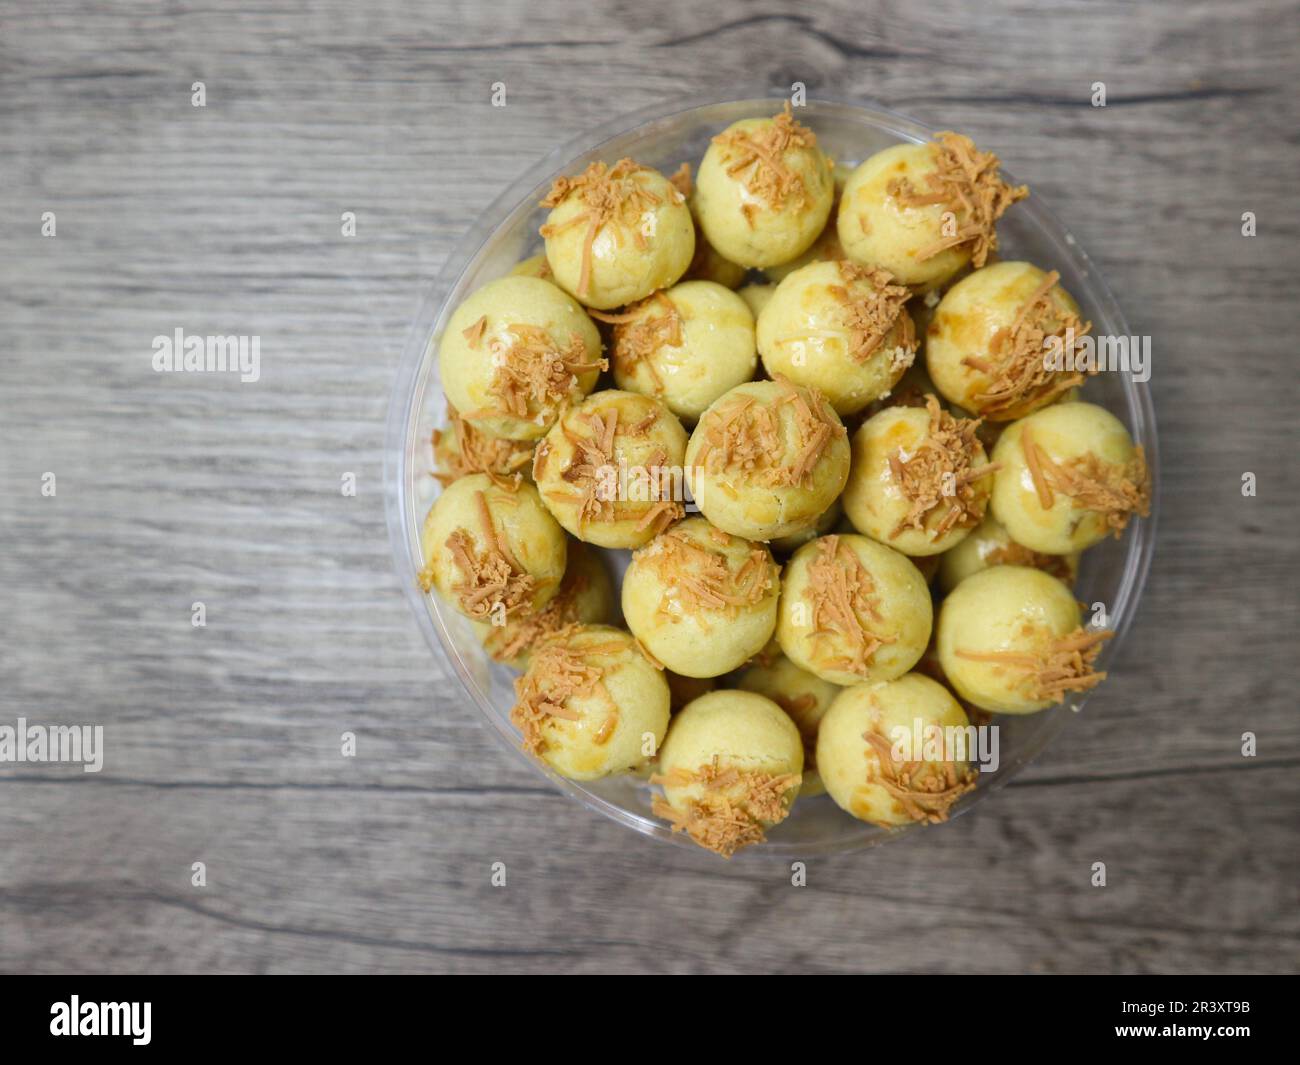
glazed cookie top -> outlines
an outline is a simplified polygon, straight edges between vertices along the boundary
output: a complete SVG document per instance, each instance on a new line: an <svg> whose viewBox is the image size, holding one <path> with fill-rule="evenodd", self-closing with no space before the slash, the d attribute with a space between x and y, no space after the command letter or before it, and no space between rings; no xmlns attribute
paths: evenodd
<svg viewBox="0 0 1300 1065"><path fill-rule="evenodd" d="M1152 484L1143 448L1134 445L1122 423L1105 409L1083 402L1053 405L1010 425L994 449L994 458L1001 466L994 483L993 512L1017 541L1034 550L1063 554L1084 549L1111 534L1119 537L1134 515L1148 516Z"/></svg>
<svg viewBox="0 0 1300 1065"><path fill-rule="evenodd" d="M1143 450L1138 446L1132 460L1121 468L1105 463L1090 451L1064 464L1056 463L1038 444L1029 428L1025 426L1020 435L1020 442L1035 491L1044 510L1052 510L1056 491L1065 494L1079 507L1102 515L1109 530L1118 538L1135 512L1144 517L1149 513L1150 484Z"/></svg>
<svg viewBox="0 0 1300 1065"><path fill-rule="evenodd" d="M841 415L851 415L888 391L914 361L917 343L913 322L905 306L911 295L907 287L895 283L890 272L842 259L834 262L813 262L785 277L758 317L757 342L765 367L774 376L781 374L798 383L819 388Z"/></svg>
<svg viewBox="0 0 1300 1065"><path fill-rule="evenodd" d="M534 650L526 673L515 681L516 701L510 719L522 733L522 746L528 752L552 762L565 775L586 780L643 760L640 754L643 725L660 741L668 723L669 694L667 684L627 632L606 625L579 625L562 630L540 643ZM607 765L611 756L623 765Z"/></svg>
<svg viewBox="0 0 1300 1065"><path fill-rule="evenodd" d="M775 773L724 766L720 758L716 756L696 769L676 768L651 778L652 783L679 790L693 789L697 796L682 803L684 810L657 796L652 800L652 813L670 822L674 831L684 831L700 846L728 858L744 847L763 842L766 838L765 825L781 822L787 815L792 791L797 792L802 778L800 773Z"/></svg>
<svg viewBox="0 0 1300 1065"><path fill-rule="evenodd" d="M943 235L932 244L918 251L917 258L924 261L950 248L965 247L970 251L972 265L977 269L983 266L998 246L995 224L1010 206L1029 195L1027 186L1011 187L999 175L1000 162L996 154L979 151L969 137L950 131L935 134L935 143L929 147L936 165L919 186L907 177L892 179L886 187L887 193L905 207L940 206L954 214L956 226L952 233Z"/></svg>
<svg viewBox="0 0 1300 1065"><path fill-rule="evenodd" d="M548 509L569 532L581 539L609 547L638 547L684 514L681 486L672 482L675 471L680 471L687 437L678 420L656 399L629 392L608 389L594 394L566 413L536 449L532 473Z"/></svg>
<svg viewBox="0 0 1300 1065"><path fill-rule="evenodd" d="M963 580L942 603L936 643L943 671L961 695L977 705L998 712L1027 713L1061 702L1067 692L1087 692L1106 677L1094 667L1102 644L1114 635L1113 631L1082 626L1079 606L1064 583L1039 570L1013 565L988 568Z"/></svg>
<svg viewBox="0 0 1300 1065"><path fill-rule="evenodd" d="M607 368L596 326L572 297L550 282L535 277L509 276L494 280L471 294L453 313L439 345L439 363L444 389L464 420L473 421L492 434L517 439L535 439L545 434L564 406L581 398L595 386L600 371Z"/></svg>
<svg viewBox="0 0 1300 1065"><path fill-rule="evenodd" d="M695 842L726 857L765 838L766 827L783 821L801 785L804 747L795 723L771 700L751 692L720 690L703 695L683 708L675 718L660 753L660 772L650 780L664 787L664 799L654 798L652 812L670 822L676 831L685 831Z"/></svg>
<svg viewBox="0 0 1300 1065"><path fill-rule="evenodd" d="M859 557L840 536L832 535L819 538L807 566L803 598L810 613L809 630L831 636L838 654L820 662L826 668L866 677L873 656L884 644L894 642L895 637L872 631L883 624L875 582Z"/></svg>
<svg viewBox="0 0 1300 1065"><path fill-rule="evenodd" d="M892 364L902 370L911 365L916 348L916 337L912 321L905 307L911 293L906 287L895 283L888 271L873 267L865 267L842 259L834 264L843 282L841 286L832 286L831 293L843 304L842 323L848 337L847 351L856 361L863 362L877 353L886 340L896 340L895 344L885 349L889 354Z"/></svg>
<svg viewBox="0 0 1300 1065"><path fill-rule="evenodd" d="M932 824L946 820L955 802L976 787L977 774L943 729L963 729L969 721L959 704L941 684L920 674L912 673L880 685L862 684L840 691L823 721L817 749L825 760L827 785L837 803L857 818L888 827L915 822ZM920 734L922 750L910 750L908 739Z"/></svg>
<svg viewBox="0 0 1300 1065"><path fill-rule="evenodd" d="M694 255L694 223L682 193L662 173L624 157L611 167L601 161L592 162L579 176L557 178L541 205L552 210L539 232L546 241L548 262L557 282L588 306L606 309L637 300L680 279Z"/></svg>
<svg viewBox="0 0 1300 1065"><path fill-rule="evenodd" d="M846 512L860 530L908 554L933 554L957 543L955 535L978 525L984 515L992 482L985 481L998 467L986 462L984 450L976 435L980 421L955 417L942 408L934 395L925 396L925 410L907 406L890 407L867 420L854 437L854 466L845 500Z"/></svg>
<svg viewBox="0 0 1300 1065"><path fill-rule="evenodd" d="M794 119L788 102L784 112L769 119L741 119L713 138L700 169L696 201L701 227L707 239L722 255L744 266L762 267L787 262L805 251L822 231L833 203L834 187L829 161L817 147L816 135Z"/></svg>
<svg viewBox="0 0 1300 1065"><path fill-rule="evenodd" d="M930 635L933 616L932 600L923 574L905 555L867 536L848 534L823 536L799 548L784 570L777 634L783 652L798 665L831 682L840 685L892 679L907 671L920 659Z"/></svg>
<svg viewBox="0 0 1300 1065"><path fill-rule="evenodd" d="M1097 372L1094 367L1083 371L1065 368L1079 363L1073 358L1078 342L1091 331L1091 323L1081 320L1076 302L1059 286L1060 276L1056 271L1044 273L1026 263L999 263L958 283L940 305L930 328L936 336L965 351L960 362L969 375L961 394L947 397L983 416L1001 421L1020 417L1049 404L1083 383L1087 375ZM982 346L962 330L964 320L981 321L980 291L1002 284L1004 292L1032 285L1011 322L994 328ZM1060 368L1054 367L1049 357L1053 344L1062 356ZM990 322L990 312L985 308L982 321Z"/></svg>
<svg viewBox="0 0 1300 1065"><path fill-rule="evenodd" d="M956 658L978 663L986 663L1005 671L1010 678L1008 684L1019 688L1028 699L1050 703L1061 703L1066 692L1085 692L1099 684L1108 674L1094 670L1094 663L1103 642L1115 635L1109 631L1093 631L1077 628L1070 633L1046 639L1040 646L1025 650L974 650L958 648L953 652Z"/></svg>
<svg viewBox="0 0 1300 1065"><path fill-rule="evenodd" d="M637 551L633 561L639 569L648 569L656 575L662 591L657 607L658 613L670 619L681 614L688 614L698 619L704 631L708 631L710 620L722 625L735 618L740 610L754 607L776 596L779 590L779 570L766 546L723 532L702 518L694 517L677 524Z"/></svg>
<svg viewBox="0 0 1300 1065"><path fill-rule="evenodd" d="M656 293L612 316L595 312L595 317L613 326L611 362L617 386L660 398L674 414L693 422L714 401L730 389L752 379L757 362L752 311L740 296L719 283L701 280L684 282Z"/></svg>
<svg viewBox="0 0 1300 1065"><path fill-rule="evenodd" d="M785 157L788 152L801 149L816 149L816 135L794 118L788 101L783 111L768 120L751 120L738 122L713 138L713 143L723 149L726 173L741 180L747 190L773 208L782 208L789 199L797 206L807 203L811 197L803 176L788 164ZM751 220L760 210L758 205L750 204L740 210Z"/></svg>
<svg viewBox="0 0 1300 1065"><path fill-rule="evenodd" d="M820 460L835 446L847 447L847 432L837 415L817 390L799 387L784 379L768 382L758 381L736 387L705 411L691 439L688 461L711 474L720 474L736 484L768 488L796 487L809 483Z"/></svg>
<svg viewBox="0 0 1300 1065"><path fill-rule="evenodd" d="M437 500L426 518L421 538L426 562L417 579L426 593L435 587L467 616L480 621L507 619L539 608L555 595L565 568L566 546L561 529L543 507L536 489L529 483L500 487L484 474L470 474L453 482Z"/></svg>

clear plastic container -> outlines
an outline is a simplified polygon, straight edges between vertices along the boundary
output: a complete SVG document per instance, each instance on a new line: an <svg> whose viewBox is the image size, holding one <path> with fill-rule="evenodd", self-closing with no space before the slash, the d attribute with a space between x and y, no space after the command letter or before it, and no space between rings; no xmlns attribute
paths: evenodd
<svg viewBox="0 0 1300 1065"><path fill-rule="evenodd" d="M650 785L630 775L583 784L564 779L520 750L518 734L509 721L515 674L488 659L465 618L420 591L415 580L421 565L418 531L438 489L432 469L431 431L445 420L436 356L438 341L451 311L472 291L542 248L537 230L546 213L537 206L556 176L576 174L597 158L612 161L627 155L670 174L685 159L697 165L712 136L737 119L775 114L781 100L751 99L659 106L618 118L559 148L522 175L484 213L450 257L422 306L407 340L391 402L385 449L386 511L397 573L428 645L449 662L466 694L464 713L479 713L504 749L581 804L649 837L695 846L650 813ZM1108 540L1084 553L1076 594L1085 604L1104 603L1117 636L1104 647L1098 666L1103 670L1116 655L1137 608L1150 563L1158 504L1159 461L1154 415L1147 387L1125 374L1105 372L1088 381L1083 397L1115 412L1146 451L1154 480L1151 518L1132 521L1122 540ZM1129 335L1117 303L1082 249L1037 195L1033 195L1007 213L999 226L1002 258L1028 260L1045 269L1056 269L1099 335ZM928 142L934 131L902 116L851 104L811 101L796 113L836 159L851 165L896 142ZM827 796L796 801L789 818L770 832L770 841L752 849L776 856L805 857L842 852L882 843L914 829L889 830L860 822L839 810ZM980 775L979 786L953 809L956 816L1020 773L1091 699L1105 699L1105 683L1094 692L1033 716L1000 716L1000 769Z"/></svg>

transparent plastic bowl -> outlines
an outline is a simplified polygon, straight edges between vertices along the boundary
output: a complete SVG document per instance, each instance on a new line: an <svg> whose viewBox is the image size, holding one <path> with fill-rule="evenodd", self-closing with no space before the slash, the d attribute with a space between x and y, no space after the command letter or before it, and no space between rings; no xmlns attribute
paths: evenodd
<svg viewBox="0 0 1300 1065"><path fill-rule="evenodd" d="M697 165L712 136L738 119L771 115L782 107L781 99L750 99L658 106L620 117L559 148L522 175L484 213L450 257L424 302L406 343L390 407L385 450L386 508L396 570L427 643L449 661L465 691L466 712L481 714L501 746L581 804L649 837L695 846L650 813L650 785L629 775L584 784L566 780L523 752L510 718L514 673L488 659L465 618L419 590L415 577L422 565L419 537L422 521L439 489L432 470L431 431L446 420L435 352L442 332L454 308L471 292L542 248L537 232L545 213L537 206L556 176L577 174L594 160L629 156L669 174L685 159ZM1076 594L1083 603L1104 603L1117 636L1105 645L1098 664L1102 670L1116 655L1134 615L1150 564L1158 502L1158 453L1155 421L1148 390L1126 374L1105 372L1087 382L1084 397L1114 412L1146 451L1153 478L1152 517L1132 522L1121 540L1108 540L1084 553ZM1010 209L999 226L1002 258L1028 260L1045 269L1056 269L1099 335L1129 335L1128 327L1113 297L1082 249L1037 195ZM849 104L811 101L796 113L835 158L851 165L894 143L929 141L934 130L889 112ZM784 857L807 857L864 848L895 838L912 828L890 830L855 821L824 796L796 801L789 818L770 832L769 841L749 850ZM954 807L958 815L1018 774L1092 698L1105 698L1105 684L1095 692L1033 716L1000 716L1000 769L980 775L979 786Z"/></svg>

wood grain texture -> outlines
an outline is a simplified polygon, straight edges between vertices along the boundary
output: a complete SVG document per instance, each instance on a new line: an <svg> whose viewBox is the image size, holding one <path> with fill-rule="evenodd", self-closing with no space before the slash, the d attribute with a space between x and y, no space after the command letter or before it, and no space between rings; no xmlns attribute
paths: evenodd
<svg viewBox="0 0 1300 1065"><path fill-rule="evenodd" d="M1300 238L1293 201L1300 155L1296 3L969 3L502 3L331 0L303 5L26 1L6 5L0 37L0 536L0 716L104 723L113 753L98 777L64 767L0 766L0 967L16 971L723 971L1280 971L1300 968L1297 521L1294 353ZM1044 757L1000 795L954 824L866 854L810 863L808 888L791 888L788 866L754 854L728 863L653 845L572 806L498 751L418 636L393 573L382 513L381 430L398 355L420 294L474 216L541 153L611 115L678 96L798 81L814 95L877 101L993 147L1069 224L1115 289L1136 332L1155 337L1154 393L1164 452L1163 516L1152 581L1114 677ZM181 326L193 333L261 335L263 375L258 385L150 371L151 338ZM358 732L359 757L339 758L339 733ZM1259 757L1239 756L1244 730L1259 735ZM189 886L194 860L208 864L208 888ZM1107 862L1107 888L1089 886L1090 864ZM507 863L508 886L489 887L491 862ZM508 107L489 107L492 82L507 83ZM1242 471L1258 474L1258 497L1241 498ZM1092 82L1106 82L1108 107L1089 107ZM357 212L357 237L340 236L339 214ZM40 236L42 212L57 213L57 238ZM190 627L193 601L207 604L207 628ZM57 473L57 497L40 496L43 472ZM1257 213L1258 237L1240 236L1246 210ZM189 104L195 80L206 82L207 107ZM356 498L339 494L343 472L358 477Z"/></svg>

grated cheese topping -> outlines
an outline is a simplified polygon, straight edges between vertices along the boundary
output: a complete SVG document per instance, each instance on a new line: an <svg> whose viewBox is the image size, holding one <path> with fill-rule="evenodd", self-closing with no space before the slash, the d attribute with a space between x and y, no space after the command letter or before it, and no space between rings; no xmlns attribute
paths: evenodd
<svg viewBox="0 0 1300 1065"><path fill-rule="evenodd" d="M949 248L967 245L971 247L972 265L977 269L983 266L998 246L995 224L1010 206L1029 195L1027 186L1010 187L999 175L1000 162L996 154L979 152L968 137L949 131L937 133L933 148L938 168L926 177L924 189L919 189L907 178L889 181L887 192L905 206L940 205L953 212L960 224L953 233L918 251L917 258L922 262Z"/></svg>
<svg viewBox="0 0 1300 1065"><path fill-rule="evenodd" d="M674 832L683 830L699 845L728 858L744 847L761 842L766 838L766 827L779 823L788 815L787 793L801 784L801 774L773 774L756 771L744 771L722 765L717 755L694 771L678 769L651 777L651 783L676 787L701 786L700 794L685 801L685 810L679 810L657 795L652 802L653 812L671 823Z"/></svg>

